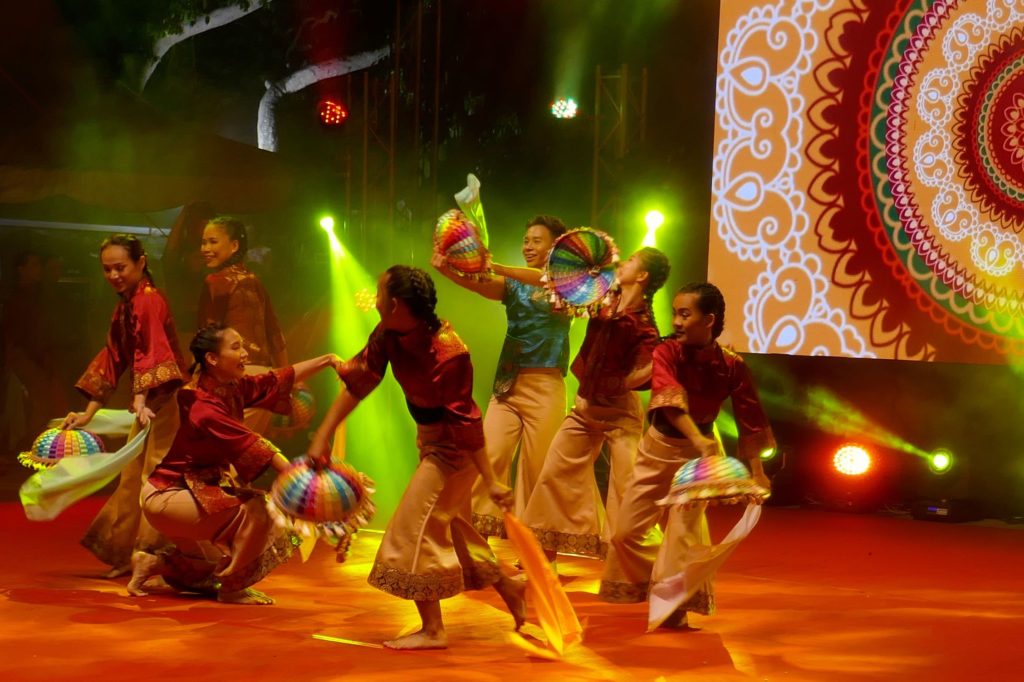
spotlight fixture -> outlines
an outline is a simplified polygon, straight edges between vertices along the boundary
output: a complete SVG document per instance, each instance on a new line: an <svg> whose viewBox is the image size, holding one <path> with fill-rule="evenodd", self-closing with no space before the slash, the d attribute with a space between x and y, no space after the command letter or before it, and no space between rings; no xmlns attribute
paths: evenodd
<svg viewBox="0 0 1024 682"><path fill-rule="evenodd" d="M946 449L942 448L934 451L928 456L928 466L930 471L935 474L940 475L947 473L953 467L953 457L951 452Z"/></svg>
<svg viewBox="0 0 1024 682"><path fill-rule="evenodd" d="M376 302L376 293L368 288L364 288L355 293L355 304L358 309L363 312L368 312L374 309Z"/></svg>
<svg viewBox="0 0 1024 682"><path fill-rule="evenodd" d="M846 444L837 449L833 457L833 466L838 473L847 476L860 476L868 472L872 465L872 459L868 450L857 444Z"/></svg>
<svg viewBox="0 0 1024 682"><path fill-rule="evenodd" d="M331 99L322 99L318 104L317 109L317 113L320 120L324 126L333 127L342 125L348 119L348 111L344 104L338 101Z"/></svg>
<svg viewBox="0 0 1024 682"><path fill-rule="evenodd" d="M647 231L641 245L647 247L657 247L656 236L657 230L665 223L665 216L661 211L655 210L651 210L646 213L644 218Z"/></svg>
<svg viewBox="0 0 1024 682"><path fill-rule="evenodd" d="M554 117L560 119L570 119L575 117L578 112L578 106L575 100L571 98L561 98L554 101L551 106L551 112Z"/></svg>

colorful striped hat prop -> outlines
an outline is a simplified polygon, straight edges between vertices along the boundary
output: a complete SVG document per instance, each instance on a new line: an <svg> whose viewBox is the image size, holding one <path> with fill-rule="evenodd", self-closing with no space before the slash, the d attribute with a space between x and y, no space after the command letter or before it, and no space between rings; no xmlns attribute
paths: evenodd
<svg viewBox="0 0 1024 682"><path fill-rule="evenodd" d="M582 227L568 231L556 240L548 256L544 278L552 294L552 301L556 308L565 307L574 315L588 315L596 312L607 300L607 296L616 283L616 270L619 259L618 250L612 238L604 232L586 227Z"/></svg>
<svg viewBox="0 0 1024 682"><path fill-rule="evenodd" d="M94 455L105 451L104 443L98 435L88 431L76 429L62 430L58 428L52 428L43 432L34 442L30 451L21 452L18 456L18 461L25 466L33 469L40 470L49 468L65 457Z"/></svg>
<svg viewBox="0 0 1024 682"><path fill-rule="evenodd" d="M375 491L371 480L350 466L340 462L332 462L325 468L317 470L303 457L294 461L291 467L280 473L272 485L267 508L280 525L291 528L303 535L323 537L333 543L342 543L347 548L348 537L369 523L376 511L371 496Z"/></svg>
<svg viewBox="0 0 1024 682"><path fill-rule="evenodd" d="M461 210L453 209L445 213L438 219L434 234L434 249L444 256L449 267L459 275L476 279L485 278L490 269L491 257L480 229Z"/></svg>
<svg viewBox="0 0 1024 682"><path fill-rule="evenodd" d="M312 392L304 388L295 388L289 396L291 415L275 415L271 424L276 428L284 430L300 430L309 427L316 413L316 403Z"/></svg>
<svg viewBox="0 0 1024 682"><path fill-rule="evenodd" d="M684 505L696 502L709 501L722 504L737 504L749 497L767 498L768 494L767 490L752 480L748 471L744 464L735 458L721 455L709 457L701 457L689 460L681 466L674 476L669 494L658 504L667 505Z"/></svg>

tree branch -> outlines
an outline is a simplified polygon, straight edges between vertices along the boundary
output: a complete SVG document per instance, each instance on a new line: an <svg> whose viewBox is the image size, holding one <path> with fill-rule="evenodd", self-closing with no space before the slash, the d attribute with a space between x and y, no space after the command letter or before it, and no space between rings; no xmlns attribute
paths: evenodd
<svg viewBox="0 0 1024 682"><path fill-rule="evenodd" d="M306 66L276 82L266 81L266 90L259 104L257 125L258 145L261 150L277 151L275 110L277 101L284 95L294 93L318 82L368 68L390 55L390 46L375 50L368 51L343 59L335 59L320 63Z"/></svg>
<svg viewBox="0 0 1024 682"><path fill-rule="evenodd" d="M139 81L138 91L142 92L159 63L169 50L175 45L204 32L215 29L233 22L263 7L273 0L250 0L246 2L239 0L236 4L216 9L180 27L179 31L167 34L158 39L154 46L154 53L152 58L144 64Z"/></svg>

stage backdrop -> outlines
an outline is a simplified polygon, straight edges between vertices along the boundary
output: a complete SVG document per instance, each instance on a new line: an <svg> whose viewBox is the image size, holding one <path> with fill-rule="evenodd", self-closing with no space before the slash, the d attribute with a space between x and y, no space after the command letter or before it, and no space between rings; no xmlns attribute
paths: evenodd
<svg viewBox="0 0 1024 682"><path fill-rule="evenodd" d="M742 351L1003 364L1024 358L1024 0L726 0L721 3L709 278L724 290L729 309L725 340Z"/></svg>

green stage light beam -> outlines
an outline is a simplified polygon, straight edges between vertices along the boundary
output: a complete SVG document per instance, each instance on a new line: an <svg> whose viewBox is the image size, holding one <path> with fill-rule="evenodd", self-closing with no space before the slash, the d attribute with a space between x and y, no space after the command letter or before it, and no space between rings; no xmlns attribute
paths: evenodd
<svg viewBox="0 0 1024 682"><path fill-rule="evenodd" d="M346 460L377 483L374 499L378 512L370 527L383 529L397 505L418 462L415 427L407 413L404 393L394 380L385 377L378 388L366 397L346 421L345 442ZM380 318L372 306L366 306L367 292L376 292L376 281L344 246L335 234L333 221L327 217L320 223L328 238L331 250L330 268L331 346L335 353L348 360L361 351Z"/></svg>
<svg viewBox="0 0 1024 682"><path fill-rule="evenodd" d="M642 246L647 247L657 247L657 230L662 227L665 221L665 216L661 211L655 210L651 210L646 213L644 218L647 231L645 236L642 242Z"/></svg>

